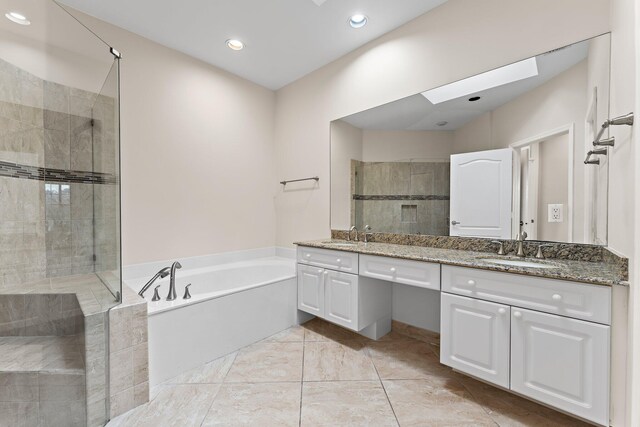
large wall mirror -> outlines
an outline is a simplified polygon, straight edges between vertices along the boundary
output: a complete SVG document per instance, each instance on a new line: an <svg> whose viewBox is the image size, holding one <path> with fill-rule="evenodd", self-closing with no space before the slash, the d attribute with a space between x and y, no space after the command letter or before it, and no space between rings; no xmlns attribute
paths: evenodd
<svg viewBox="0 0 640 427"><path fill-rule="evenodd" d="M480 237L510 239L525 231L529 240L600 244L607 243L607 199L609 162L605 153L592 158L600 162L583 163L601 125L609 116L610 35L605 34L452 83L336 120L331 123L331 224L333 229L364 228L367 224L376 232Z"/></svg>

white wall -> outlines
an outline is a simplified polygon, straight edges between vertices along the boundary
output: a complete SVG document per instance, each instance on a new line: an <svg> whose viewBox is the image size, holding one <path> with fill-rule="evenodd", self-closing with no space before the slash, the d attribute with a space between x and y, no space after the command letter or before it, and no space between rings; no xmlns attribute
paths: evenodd
<svg viewBox="0 0 640 427"><path fill-rule="evenodd" d="M273 198L279 184L274 169L274 129L275 93L190 57L113 26L79 13L84 22L123 54L121 81L123 264L132 264L261 247L273 246L275 242L275 210Z"/></svg>
<svg viewBox="0 0 640 427"><path fill-rule="evenodd" d="M448 161L453 148L453 133L449 131L399 131L363 130L363 161L370 162L399 161L407 161L413 159L427 161Z"/></svg>
<svg viewBox="0 0 640 427"><path fill-rule="evenodd" d="M569 153L568 133L550 138L538 144L538 151L540 170L539 178L537 239L552 241L568 241L568 220L564 217L562 222L548 222L548 204L563 204L565 213L568 205L568 170L567 165Z"/></svg>
<svg viewBox="0 0 640 427"><path fill-rule="evenodd" d="M332 197L331 202L331 218L335 228L342 229L349 229L351 226L351 211L352 199L351 176L351 160L362 160L363 150L363 134L362 130L338 119L331 124L331 193Z"/></svg>

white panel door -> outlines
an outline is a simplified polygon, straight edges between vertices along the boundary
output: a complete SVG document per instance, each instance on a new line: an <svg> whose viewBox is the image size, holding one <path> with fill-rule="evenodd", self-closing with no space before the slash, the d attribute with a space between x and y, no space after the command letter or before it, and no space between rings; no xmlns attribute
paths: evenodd
<svg viewBox="0 0 640 427"><path fill-rule="evenodd" d="M325 297L324 286L325 270L317 267L298 264L297 280L298 290L298 309L320 317L324 316L324 309Z"/></svg>
<svg viewBox="0 0 640 427"><path fill-rule="evenodd" d="M511 238L512 196L512 174L513 152L511 148L451 155L450 187L450 236L466 236L485 237L505 239Z"/></svg>
<svg viewBox="0 0 640 427"><path fill-rule="evenodd" d="M511 390L602 425L609 425L609 326L603 325L512 307L511 374Z"/></svg>
<svg viewBox="0 0 640 427"><path fill-rule="evenodd" d="M510 330L510 306L503 305L442 293L441 298L441 341L440 362L453 368L505 388L509 388L509 352Z"/></svg>
<svg viewBox="0 0 640 427"><path fill-rule="evenodd" d="M358 276L356 275L328 270L325 271L325 313L324 318L329 321L356 331L358 330Z"/></svg>

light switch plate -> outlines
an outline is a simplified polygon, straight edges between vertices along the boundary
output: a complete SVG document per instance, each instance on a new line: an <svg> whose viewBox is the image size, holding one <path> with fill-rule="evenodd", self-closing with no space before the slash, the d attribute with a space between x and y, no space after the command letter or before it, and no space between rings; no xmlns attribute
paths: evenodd
<svg viewBox="0 0 640 427"><path fill-rule="evenodd" d="M563 222L563 204L548 204L548 222L551 223L556 222L554 223L559 223Z"/></svg>

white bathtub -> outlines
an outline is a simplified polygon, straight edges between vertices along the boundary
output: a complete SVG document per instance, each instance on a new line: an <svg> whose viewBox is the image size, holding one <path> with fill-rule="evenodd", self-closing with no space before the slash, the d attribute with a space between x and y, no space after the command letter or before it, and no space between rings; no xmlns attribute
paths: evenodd
<svg viewBox="0 0 640 427"><path fill-rule="evenodd" d="M297 296L295 260L281 257L267 257L202 267L199 263L180 260L184 267L176 272L176 284L177 300L166 302L169 286L169 277L157 281L144 295L148 302L150 378L150 385L154 386L175 376L283 330L297 323ZM150 273L142 277L125 279L126 284L137 292L154 273ZM152 302L153 288L159 284L162 301ZM192 299L183 300L184 288L189 282ZM197 268L188 268L194 264Z"/></svg>

